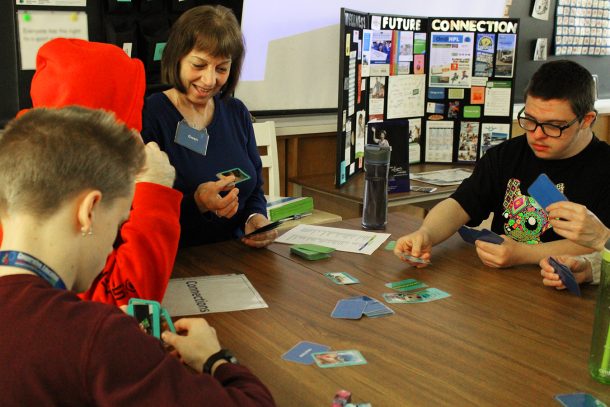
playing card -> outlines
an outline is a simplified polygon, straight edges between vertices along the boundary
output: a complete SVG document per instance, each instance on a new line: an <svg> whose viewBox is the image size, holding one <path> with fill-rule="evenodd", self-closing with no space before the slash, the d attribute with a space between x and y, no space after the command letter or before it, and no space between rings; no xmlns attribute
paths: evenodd
<svg viewBox="0 0 610 407"><path fill-rule="evenodd" d="M549 263L553 268L560 278L562 282L568 291L578 296L581 296L579 285L576 281L575 277L569 267L559 262L552 257L549 257Z"/></svg>
<svg viewBox="0 0 610 407"><path fill-rule="evenodd" d="M465 226L461 226L458 230L459 235L460 235L465 242L469 243L474 244L476 240L476 238L479 234L479 231L475 229L469 228Z"/></svg>
<svg viewBox="0 0 610 407"><path fill-rule="evenodd" d="M283 360L291 361L297 363L309 365L314 363L314 360L312 356L313 353L322 352L328 351L331 347L311 342L301 341L296 345L284 354L282 356Z"/></svg>
<svg viewBox="0 0 610 407"><path fill-rule="evenodd" d="M607 407L607 405L600 400L593 396L589 394L585 393L574 393L572 394L568 394L556 395L555 399L559 401L563 406L568 407Z"/></svg>
<svg viewBox="0 0 610 407"><path fill-rule="evenodd" d="M291 246L290 251L291 254L294 254L307 260L311 260L311 261L324 259L332 257L327 253L323 253L316 251L308 250L304 248L296 246Z"/></svg>
<svg viewBox="0 0 610 407"><path fill-rule="evenodd" d="M505 240L500 236L493 232L487 229L482 229L479 233L477 240L482 240L490 243L497 244L502 244Z"/></svg>
<svg viewBox="0 0 610 407"><path fill-rule="evenodd" d="M530 186L528 189L528 194L536 200L543 210L551 204L555 202L568 200L557 188L553 182L549 178L546 174L542 173L536 179Z"/></svg>
<svg viewBox="0 0 610 407"><path fill-rule="evenodd" d="M386 316L394 314L395 312L382 303L376 300L372 301L366 302L366 307L363 313L368 317L373 318Z"/></svg>
<svg viewBox="0 0 610 407"><path fill-rule="evenodd" d="M320 245L312 244L298 244L291 247L296 247L298 248L316 252L321 253L327 253L325 254L331 253L336 250L334 248Z"/></svg>
<svg viewBox="0 0 610 407"><path fill-rule="evenodd" d="M390 251L394 250L396 243L396 241L389 241L384 248L386 250Z"/></svg>
<svg viewBox="0 0 610 407"><path fill-rule="evenodd" d="M250 179L250 176L240 168L234 168L227 170L223 171L216 174L219 179L233 175L235 178L234 182L232 182L232 186L239 183Z"/></svg>
<svg viewBox="0 0 610 407"><path fill-rule="evenodd" d="M360 352L356 350L344 350L340 351L334 351L313 353L313 357L315 362L320 368L326 368L358 365L366 364L367 362Z"/></svg>
<svg viewBox="0 0 610 407"><path fill-rule="evenodd" d="M326 277L336 284L343 285L355 284L359 283L359 280L349 274L345 272L328 272L323 275Z"/></svg>
<svg viewBox="0 0 610 407"><path fill-rule="evenodd" d="M417 292L408 292L390 293L382 294L387 303L419 303L430 302L441 299L446 298L451 295L439 289L433 288L427 288Z"/></svg>
<svg viewBox="0 0 610 407"><path fill-rule="evenodd" d="M401 253L400 255L403 259L414 263L425 264L430 264L430 260L420 258L416 257L410 255L405 253Z"/></svg>
<svg viewBox="0 0 610 407"><path fill-rule="evenodd" d="M500 236L493 232L487 229L477 230L478 229L469 228L465 226L461 226L458 230L458 232L462 239L468 243L474 244L476 240L480 240L496 244L501 244L505 241Z"/></svg>
<svg viewBox="0 0 610 407"><path fill-rule="evenodd" d="M399 291L408 291L415 290L427 287L426 284L415 279L407 279L396 282L385 283L385 286L392 289Z"/></svg>
<svg viewBox="0 0 610 407"><path fill-rule="evenodd" d="M361 318L366 307L366 302L360 299L343 299L338 301L334 309L330 315L334 318L347 319L359 319Z"/></svg>

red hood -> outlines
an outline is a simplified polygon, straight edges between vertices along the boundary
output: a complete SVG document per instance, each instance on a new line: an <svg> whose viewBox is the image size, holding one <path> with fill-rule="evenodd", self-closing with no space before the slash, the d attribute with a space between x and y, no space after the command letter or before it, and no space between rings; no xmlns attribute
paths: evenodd
<svg viewBox="0 0 610 407"><path fill-rule="evenodd" d="M121 48L110 44L91 42L78 39L57 38L45 43L38 51L36 63L36 71L32 80L30 93L34 107L59 107L74 105L107 110L115 113L116 117L130 128L141 131L142 123L142 110L146 84L143 64L140 60L130 58Z"/></svg>

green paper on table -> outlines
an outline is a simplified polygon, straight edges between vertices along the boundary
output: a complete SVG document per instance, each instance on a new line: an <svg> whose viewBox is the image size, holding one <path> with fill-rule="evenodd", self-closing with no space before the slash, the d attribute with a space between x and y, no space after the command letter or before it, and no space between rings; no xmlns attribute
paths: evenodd
<svg viewBox="0 0 610 407"><path fill-rule="evenodd" d="M396 245L396 241L389 241L385 247L384 249L389 251L393 251Z"/></svg>
<svg viewBox="0 0 610 407"><path fill-rule="evenodd" d="M336 250L329 247L311 244L300 244L291 246L290 251L291 253L299 256L308 260L319 260L331 257L330 253Z"/></svg>
<svg viewBox="0 0 610 407"><path fill-rule="evenodd" d="M385 283L385 287L391 288L397 291L409 291L418 289L428 287L426 284L415 279L407 279L396 282Z"/></svg>

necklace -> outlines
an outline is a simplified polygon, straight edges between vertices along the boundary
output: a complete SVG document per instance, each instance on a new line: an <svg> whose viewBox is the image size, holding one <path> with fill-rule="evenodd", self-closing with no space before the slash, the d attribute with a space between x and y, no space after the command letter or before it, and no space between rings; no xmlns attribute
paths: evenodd
<svg viewBox="0 0 610 407"><path fill-rule="evenodd" d="M10 266L27 270L34 273L49 283L52 287L60 289L66 289L65 283L63 281L60 276L44 263L36 258L26 253L17 251L0 251L0 266Z"/></svg>
<svg viewBox="0 0 610 407"><path fill-rule="evenodd" d="M213 99L210 99L204 108L204 112L199 112L192 103L187 103L188 107L183 105L178 91L173 90L174 95L175 105L178 111L182 114L183 118L190 127L197 130L204 130L209 122L208 116L210 116L208 113L211 107L213 113L214 105Z"/></svg>

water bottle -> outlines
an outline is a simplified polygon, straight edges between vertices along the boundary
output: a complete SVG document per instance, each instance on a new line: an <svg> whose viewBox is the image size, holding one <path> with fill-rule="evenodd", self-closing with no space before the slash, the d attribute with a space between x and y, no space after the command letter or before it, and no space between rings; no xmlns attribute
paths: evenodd
<svg viewBox="0 0 610 407"><path fill-rule="evenodd" d="M368 229L385 229L387 221L388 185L388 178L391 148L390 146L380 146L375 144L365 145L364 157L365 184L362 223L363 228Z"/></svg>
<svg viewBox="0 0 610 407"><path fill-rule="evenodd" d="M610 238L606 243L602 254L601 275L596 307L589 361L589 370L592 377L601 383L610 384Z"/></svg>

